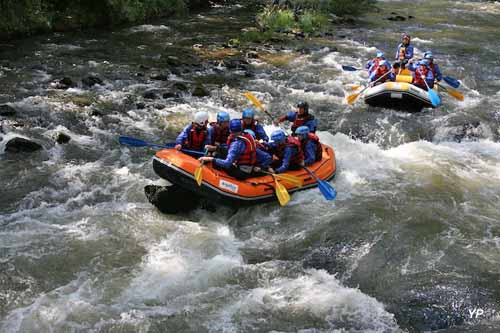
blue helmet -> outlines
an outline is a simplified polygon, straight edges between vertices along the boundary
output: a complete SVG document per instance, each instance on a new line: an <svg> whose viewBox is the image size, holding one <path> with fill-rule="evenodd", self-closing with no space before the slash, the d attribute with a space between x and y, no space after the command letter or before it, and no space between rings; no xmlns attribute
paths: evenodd
<svg viewBox="0 0 500 333"><path fill-rule="evenodd" d="M240 132L242 131L242 127L240 119L232 119L229 124L230 132Z"/></svg>
<svg viewBox="0 0 500 333"><path fill-rule="evenodd" d="M229 121L230 119L230 117L228 113L223 111L217 113L217 122L220 123L221 123L225 121Z"/></svg>
<svg viewBox="0 0 500 333"><path fill-rule="evenodd" d="M433 53L430 51L426 51L424 54L424 58L427 59L433 59Z"/></svg>
<svg viewBox="0 0 500 333"><path fill-rule="evenodd" d="M297 135L301 135L306 136L309 134L310 130L308 126L301 126L297 128L295 132Z"/></svg>
<svg viewBox="0 0 500 333"><path fill-rule="evenodd" d="M253 120L254 116L254 110L251 108L247 108L245 109L244 109L242 114L242 118L252 118Z"/></svg>
<svg viewBox="0 0 500 333"><path fill-rule="evenodd" d="M423 59L419 61L418 64L419 65L423 65L427 67L429 65L429 61L427 59Z"/></svg>
<svg viewBox="0 0 500 333"><path fill-rule="evenodd" d="M279 130L275 130L271 135L271 140L275 142L276 143L281 143L285 141L286 139L286 135L284 131L280 129Z"/></svg>
<svg viewBox="0 0 500 333"><path fill-rule="evenodd" d="M377 58L381 58L385 59L385 55L384 52L380 51L377 51L376 56Z"/></svg>
<svg viewBox="0 0 500 333"><path fill-rule="evenodd" d="M256 139L256 135L254 131L250 129L245 129L244 132L249 134L255 139Z"/></svg>

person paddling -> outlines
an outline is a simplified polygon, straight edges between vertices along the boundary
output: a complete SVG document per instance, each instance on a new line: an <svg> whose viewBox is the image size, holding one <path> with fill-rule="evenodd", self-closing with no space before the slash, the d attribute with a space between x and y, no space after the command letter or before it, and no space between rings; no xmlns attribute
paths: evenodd
<svg viewBox="0 0 500 333"><path fill-rule="evenodd" d="M317 127L317 122L314 117L314 116L309 113L309 104L304 101L299 101L296 106L298 111L294 112L290 112L278 118L274 123L275 126L277 126L282 122L287 121L292 122L291 132L292 130L292 137L295 133L295 130L300 126L304 125L309 127L310 131L314 133Z"/></svg>
<svg viewBox="0 0 500 333"><path fill-rule="evenodd" d="M432 72L436 81L438 81L438 82L442 80L442 74L439 67L434 61L433 53L431 51L428 51L424 52L424 59L428 60L429 64L429 68Z"/></svg>
<svg viewBox="0 0 500 333"><path fill-rule="evenodd" d="M317 135L313 133L310 133L308 126L300 126L296 131L297 137L301 144L301 148L303 152L304 156L304 163L306 167L316 162L321 161L322 157L322 146Z"/></svg>
<svg viewBox="0 0 500 333"><path fill-rule="evenodd" d="M383 60L379 62L378 66L372 73L369 78L370 84L371 86L375 84L381 84L387 81L395 81L396 75L389 69L390 65L389 64L386 60ZM373 82L378 81L375 83Z"/></svg>
<svg viewBox="0 0 500 333"><path fill-rule="evenodd" d="M241 121L243 130L248 129L252 130L256 135L257 140L269 141L269 139L262 125L256 120L255 119L255 113L253 109L251 108L247 108L243 110L242 115L242 119Z"/></svg>
<svg viewBox="0 0 500 333"><path fill-rule="evenodd" d="M208 133L207 127L208 119L208 112L201 111L196 113L192 122L192 123L186 126L176 139L175 144L176 142L175 149L180 150L184 148L192 150L201 151L205 150L205 146L210 144L210 137Z"/></svg>
<svg viewBox="0 0 500 333"><path fill-rule="evenodd" d="M427 91L428 89L427 90L427 85L431 88L432 89L434 85L434 76L431 71L428 67L428 61L425 59L418 61L417 66L418 66L412 74L413 74L413 85L414 85L422 89Z"/></svg>
<svg viewBox="0 0 500 333"><path fill-rule="evenodd" d="M247 133L243 133L243 131L240 119L232 119L229 124L230 131L231 133L227 141L228 151L227 157L224 159L215 158L211 156L200 157L198 160L208 162L213 162L213 168L226 171L231 176L239 180L243 180L254 176L253 172L257 161L256 152L256 143L253 137Z"/></svg>
<svg viewBox="0 0 500 333"><path fill-rule="evenodd" d="M282 129L274 131L271 135L272 142L266 144L269 152L274 154L279 159L273 162L272 167L274 167L277 174L282 173L288 170L297 170L302 168L304 164L304 156L301 147L300 141L294 137L286 135Z"/></svg>
<svg viewBox="0 0 500 333"><path fill-rule="evenodd" d="M386 60L384 52L380 51L377 51L375 56L376 57L369 61L368 61L366 65L365 64L365 69L367 69L369 77L371 75L373 71L377 69L380 62L384 60Z"/></svg>
<svg viewBox="0 0 500 333"><path fill-rule="evenodd" d="M217 156L221 157L225 157L227 154L227 140L230 134L229 125L230 118L229 113L222 111L217 113L217 121L210 123L210 127L208 129L209 135L211 140L210 145L205 146L205 150L206 149L211 152L216 152Z"/></svg>

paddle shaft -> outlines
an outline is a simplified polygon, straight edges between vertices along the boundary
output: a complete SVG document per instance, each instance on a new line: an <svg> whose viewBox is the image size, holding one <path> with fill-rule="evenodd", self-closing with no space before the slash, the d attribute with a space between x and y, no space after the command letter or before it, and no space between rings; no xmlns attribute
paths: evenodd
<svg viewBox="0 0 500 333"><path fill-rule="evenodd" d="M389 74L390 74L390 71L389 71L376 80L372 82L366 87L364 88L358 93L359 95L364 92L364 91L372 86L377 82Z"/></svg>

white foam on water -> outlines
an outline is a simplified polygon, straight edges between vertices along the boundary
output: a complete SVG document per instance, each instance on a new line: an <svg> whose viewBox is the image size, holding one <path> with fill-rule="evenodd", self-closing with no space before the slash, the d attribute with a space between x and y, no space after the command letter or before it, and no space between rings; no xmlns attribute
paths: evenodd
<svg viewBox="0 0 500 333"><path fill-rule="evenodd" d="M294 278L277 277L267 281L266 285L250 290L239 300L223 309L207 326L213 328L217 331L249 330L256 331L265 331L272 327L287 331L296 327L302 327L305 320L315 322L315 325L309 329L324 329L329 331L335 329L350 331L371 331L375 332L390 331L399 331L393 315L386 311L380 302L356 289L342 286L336 278L321 270L309 269L304 274ZM238 318L239 325L235 328L231 318Z"/></svg>
<svg viewBox="0 0 500 333"><path fill-rule="evenodd" d="M171 28L167 26L163 25L155 25L145 24L147 25L142 25L133 27L128 30L129 31L132 33L143 32L152 32L167 31L171 30Z"/></svg>

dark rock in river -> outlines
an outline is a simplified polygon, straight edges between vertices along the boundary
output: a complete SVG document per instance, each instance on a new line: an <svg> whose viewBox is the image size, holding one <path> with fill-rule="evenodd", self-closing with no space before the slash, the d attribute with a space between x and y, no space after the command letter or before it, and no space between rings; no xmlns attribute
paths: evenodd
<svg viewBox="0 0 500 333"><path fill-rule="evenodd" d="M181 82L177 82L173 84L173 86L176 90L183 91L188 91L188 86L185 84Z"/></svg>
<svg viewBox="0 0 500 333"><path fill-rule="evenodd" d="M163 213L168 214L174 214L188 212L197 208L200 204L200 198L195 195L191 192L189 192L177 186L168 186L148 185L144 187L145 194L149 201Z"/></svg>
<svg viewBox="0 0 500 333"><path fill-rule="evenodd" d="M136 104L136 108L139 109L145 109L146 105L144 102L139 102Z"/></svg>
<svg viewBox="0 0 500 333"><path fill-rule="evenodd" d="M59 144L64 144L68 143L71 139L71 137L61 132L59 132L56 137L56 142Z"/></svg>
<svg viewBox="0 0 500 333"><path fill-rule="evenodd" d="M399 15L395 15L397 16L388 17L385 19L392 21L404 21L407 19L404 17Z"/></svg>
<svg viewBox="0 0 500 333"><path fill-rule="evenodd" d="M210 94L208 90L202 85L200 84L195 87L192 93L192 96L199 97L209 96Z"/></svg>
<svg viewBox="0 0 500 333"><path fill-rule="evenodd" d="M98 85L103 85L103 81L98 77L94 75L90 75L87 77L82 79L82 82L84 86L91 87L97 84Z"/></svg>
<svg viewBox="0 0 500 333"><path fill-rule="evenodd" d="M158 97L158 96L154 90L148 90L143 93L143 97L146 99L157 99Z"/></svg>
<svg viewBox="0 0 500 333"><path fill-rule="evenodd" d="M8 105L4 104L5 105L0 105L0 116L7 117L15 116L16 114L16 110L12 107Z"/></svg>
<svg viewBox="0 0 500 333"><path fill-rule="evenodd" d="M37 143L34 142L23 138L17 137L16 137L7 142L5 149L6 152L16 153L19 152L33 152L39 150L41 150L43 147Z"/></svg>

